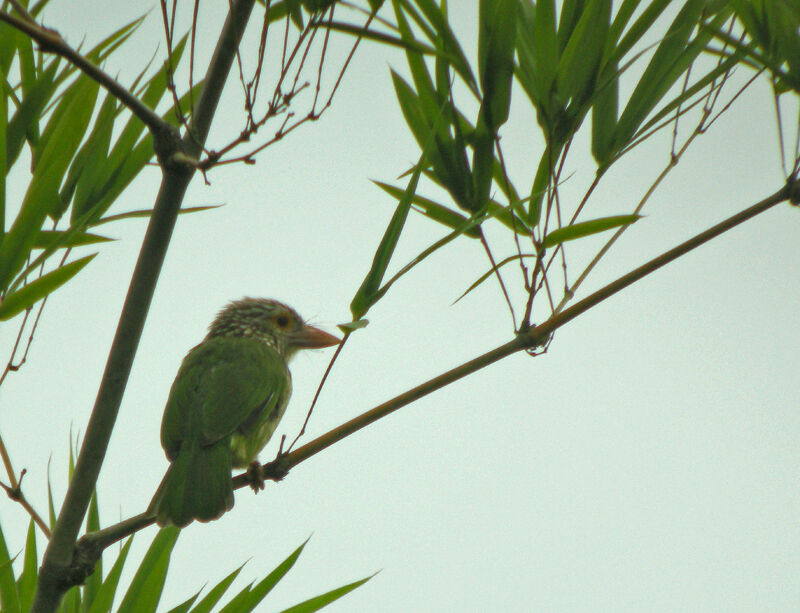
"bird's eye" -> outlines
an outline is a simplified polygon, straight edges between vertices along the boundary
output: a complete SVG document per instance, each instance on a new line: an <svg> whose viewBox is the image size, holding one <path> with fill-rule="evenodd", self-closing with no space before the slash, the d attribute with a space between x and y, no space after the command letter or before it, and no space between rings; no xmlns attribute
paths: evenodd
<svg viewBox="0 0 800 613"><path fill-rule="evenodd" d="M289 324L289 320L288 316L284 315L278 315L275 320L276 323L279 328L286 328Z"/></svg>

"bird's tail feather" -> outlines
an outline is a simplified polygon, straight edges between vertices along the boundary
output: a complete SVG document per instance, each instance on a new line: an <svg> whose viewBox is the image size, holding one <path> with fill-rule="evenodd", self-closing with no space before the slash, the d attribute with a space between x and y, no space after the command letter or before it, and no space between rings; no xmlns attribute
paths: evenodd
<svg viewBox="0 0 800 613"><path fill-rule="evenodd" d="M195 442L185 441L178 455L171 464L150 505L149 511L155 515L157 523L162 526L171 524L182 528L194 520L209 521L216 519L233 507L234 502L231 473L231 456L229 447L223 442L209 446L202 446Z"/></svg>

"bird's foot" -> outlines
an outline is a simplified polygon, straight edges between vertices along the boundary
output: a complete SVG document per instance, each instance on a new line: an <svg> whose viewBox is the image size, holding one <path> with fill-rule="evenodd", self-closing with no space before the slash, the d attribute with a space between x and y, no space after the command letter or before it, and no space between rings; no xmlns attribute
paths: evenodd
<svg viewBox="0 0 800 613"><path fill-rule="evenodd" d="M284 456L279 453L275 460L266 464L263 468L263 477L276 481L280 481L288 474L290 467Z"/></svg>
<svg viewBox="0 0 800 613"><path fill-rule="evenodd" d="M257 493L265 488L264 479L264 472L259 461L255 460L249 464L246 473L248 483L255 493Z"/></svg>

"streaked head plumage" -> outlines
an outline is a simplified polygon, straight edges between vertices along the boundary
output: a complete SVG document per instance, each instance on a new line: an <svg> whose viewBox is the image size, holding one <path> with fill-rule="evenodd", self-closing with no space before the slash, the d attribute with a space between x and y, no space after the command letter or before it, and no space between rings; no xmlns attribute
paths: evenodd
<svg viewBox="0 0 800 613"><path fill-rule="evenodd" d="M308 325L294 309L278 301L270 299L246 297L229 303L219 313L210 326L207 338L222 337L249 337L271 346L287 360L300 348L319 348L337 344L340 340L323 331Z"/></svg>

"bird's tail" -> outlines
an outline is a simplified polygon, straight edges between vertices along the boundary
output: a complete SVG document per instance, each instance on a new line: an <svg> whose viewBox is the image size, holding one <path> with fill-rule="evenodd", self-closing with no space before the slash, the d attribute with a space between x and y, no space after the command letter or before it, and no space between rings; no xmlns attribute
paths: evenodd
<svg viewBox="0 0 800 613"><path fill-rule="evenodd" d="M226 440L210 446L202 446L194 441L184 441L177 457L172 462L150 504L148 511L154 515L159 526L173 525L183 528L194 520L209 521L216 519L234 506L231 471L231 452Z"/></svg>

